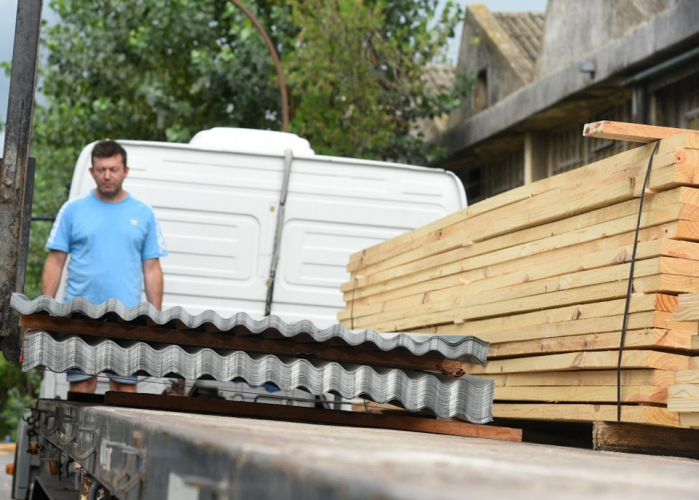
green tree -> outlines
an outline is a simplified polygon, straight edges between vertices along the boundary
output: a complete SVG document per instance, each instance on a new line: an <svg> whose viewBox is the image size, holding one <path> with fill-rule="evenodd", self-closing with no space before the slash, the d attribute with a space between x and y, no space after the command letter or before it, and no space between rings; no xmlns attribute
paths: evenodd
<svg viewBox="0 0 699 500"><path fill-rule="evenodd" d="M86 143L105 137L130 139L186 142L199 130L220 126L281 129L279 86L266 46L245 15L225 0L51 0L50 6L61 20L44 30L40 89L46 103L36 109L31 155L37 158L33 214L56 214L67 197L66 187L79 153ZM245 0L273 40L283 62L290 83L293 131L307 138L319 153L405 161L424 165L442 153L413 130L416 119L441 115L456 106L465 82L434 87L425 84L428 65L438 61L461 12L450 2L441 14L437 14L437 0ZM5 365L0 366L0 384L15 388L4 402L6 426L16 420L24 400L32 396L35 379ZM26 292L31 298L39 294L41 273L46 254L43 248L51 223L37 222L32 225Z"/></svg>
<svg viewBox="0 0 699 500"><path fill-rule="evenodd" d="M297 48L290 56L287 65L296 107L292 124L294 131L310 139L316 151L327 154L402 161L419 164L429 163L444 152L436 146L425 143L422 135L415 131L416 120L443 115L460 104L459 97L471 84L468 80L460 80L442 85L429 85L427 79L431 63L443 61L443 50L462 11L449 1L436 21L437 0L292 0L294 23L303 27L299 35Z"/></svg>
<svg viewBox="0 0 699 500"><path fill-rule="evenodd" d="M41 69L41 91L47 103L36 108L32 153L37 159L33 214L56 214L67 197L66 185L70 180L74 163L85 144L104 137L145 140L188 142L196 131L217 126L236 126L250 128L280 128L280 99L277 78L266 46L247 17L229 2L220 0L150 0L144 3L121 0L52 0L50 6L61 20L44 30L42 50L46 60ZM252 0L247 4L268 28L271 37L281 55L291 48L297 29L290 23L290 9L285 3L272 0ZM51 225L46 222L35 222L32 227L26 292L31 298L39 294L41 273L46 254L43 248Z"/></svg>
<svg viewBox="0 0 699 500"><path fill-rule="evenodd" d="M5 391L0 391L0 407L2 410L0 414L0 435L3 439L6 435L10 435L13 440L16 438L16 429L22 415L26 411L28 403L38 396L38 389L41 376L40 372L35 370L27 373L23 373L18 366L12 365L7 362L4 357L0 356L0 385L8 389Z"/></svg>

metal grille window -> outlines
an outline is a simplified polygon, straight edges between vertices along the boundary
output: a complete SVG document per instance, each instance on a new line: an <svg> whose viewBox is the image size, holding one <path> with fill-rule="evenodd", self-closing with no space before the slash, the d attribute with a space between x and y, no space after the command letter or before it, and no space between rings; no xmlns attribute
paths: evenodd
<svg viewBox="0 0 699 500"><path fill-rule="evenodd" d="M524 155L522 150L517 150L502 157L498 160L471 168L461 176L467 195L468 203L472 204L490 197L515 188L524 184Z"/></svg>
<svg viewBox="0 0 699 500"><path fill-rule="evenodd" d="M550 175L555 175L578 167L584 164L582 149L581 125L577 125L553 133L550 138Z"/></svg>
<svg viewBox="0 0 699 500"><path fill-rule="evenodd" d="M585 123L606 120L630 122L631 102L630 100L620 105L609 109L567 128L552 132L549 141L549 175L555 175L614 155L629 149L630 143L625 141L617 141L613 140L582 137L582 131Z"/></svg>
<svg viewBox="0 0 699 500"><path fill-rule="evenodd" d="M696 130L699 130L699 75L694 75L687 84L686 100L685 123L685 128Z"/></svg>

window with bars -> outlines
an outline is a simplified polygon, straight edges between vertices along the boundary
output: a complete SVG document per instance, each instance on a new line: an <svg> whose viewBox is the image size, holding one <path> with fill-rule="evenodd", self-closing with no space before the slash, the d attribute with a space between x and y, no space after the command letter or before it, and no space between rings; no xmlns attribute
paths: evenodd
<svg viewBox="0 0 699 500"><path fill-rule="evenodd" d="M614 155L629 149L630 143L625 141L582 137L582 131L585 123L604 120L621 121L630 121L631 109L631 100L620 105L609 109L565 129L555 130L549 135L549 175L555 175Z"/></svg>
<svg viewBox="0 0 699 500"><path fill-rule="evenodd" d="M690 78L688 83L686 84L687 90L684 94L686 97L686 105L684 115L684 121L683 128L687 128L695 130L699 130L699 75L695 75Z"/></svg>
<svg viewBox="0 0 699 500"><path fill-rule="evenodd" d="M524 151L519 149L502 157L495 161L473 167L461 175L469 204L472 204L490 197L515 188L524 184Z"/></svg>

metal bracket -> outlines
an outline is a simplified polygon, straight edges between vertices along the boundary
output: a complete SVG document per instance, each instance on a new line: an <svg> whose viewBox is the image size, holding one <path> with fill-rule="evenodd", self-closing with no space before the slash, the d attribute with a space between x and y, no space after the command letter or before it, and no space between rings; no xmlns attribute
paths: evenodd
<svg viewBox="0 0 699 500"><path fill-rule="evenodd" d="M138 485L145 475L146 467L146 450L139 449L123 444L104 441L105 447L120 451L124 458L123 467L119 468L114 465L111 459L108 470L103 464L100 464L100 477L103 484L108 485L117 497L121 497Z"/></svg>
<svg viewBox="0 0 699 500"><path fill-rule="evenodd" d="M84 460L94 454L99 446L100 436L100 432L98 428L80 427L78 429L78 435L73 447L73 457L77 460ZM91 446L83 452L80 452L80 444L81 440L80 437L85 434L92 436L92 446Z"/></svg>
<svg viewBox="0 0 699 500"><path fill-rule="evenodd" d="M230 484L228 480L217 481L212 479L200 476L189 475L182 477L182 480L186 485L194 487L201 491L204 490L215 492L217 496L217 500L230 500Z"/></svg>
<svg viewBox="0 0 699 500"><path fill-rule="evenodd" d="M76 416L72 414L70 407L66 407L65 410L59 410L57 427L58 433L56 439L57 444L62 447L66 447L77 438L77 420ZM70 433L64 431L66 426L70 426ZM67 438L60 438L63 434Z"/></svg>
<svg viewBox="0 0 699 500"><path fill-rule="evenodd" d="M42 436L46 438L54 434L57 430L59 425L59 421L56 412L48 411L40 411L38 416L39 422L39 431ZM47 425L50 419L53 419L53 422L51 426Z"/></svg>
<svg viewBox="0 0 699 500"><path fill-rule="evenodd" d="M290 149L285 150L284 171L278 210L275 234L273 245L273 251L271 261L269 278L266 283L268 287L265 308L265 316L269 316L271 313L273 298L276 273L279 260L285 212L285 207L288 191L292 163L293 161L293 151Z"/></svg>

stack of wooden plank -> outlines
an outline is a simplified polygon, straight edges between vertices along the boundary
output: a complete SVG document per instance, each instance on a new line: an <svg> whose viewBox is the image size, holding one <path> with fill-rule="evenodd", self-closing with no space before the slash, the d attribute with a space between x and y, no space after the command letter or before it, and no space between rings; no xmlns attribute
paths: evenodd
<svg viewBox="0 0 699 500"><path fill-rule="evenodd" d="M655 141L586 166L499 195L423 227L352 255L348 267L352 278L342 286L347 308L338 315L341 323L350 328L452 335L474 335L492 343L487 366L463 365L465 371L496 379L494 417L542 420L616 421L617 364L634 240L645 176L651 157L653 162L642 211L621 376L622 422L681 426L678 413L668 409L668 391L676 372L697 369L698 346L691 343L698 330L696 321L678 321L672 317L679 295L699 290L699 132L607 122L586 126L587 135L642 142Z"/></svg>
<svg viewBox="0 0 699 500"><path fill-rule="evenodd" d="M679 413L681 425L699 427L699 369L680 371L675 373L674 385L669 387L668 404L668 409ZM673 312L673 317L681 321L688 321L699 322L699 294L687 294L679 297L678 306ZM692 346L695 350L699 350L699 336L692 336Z"/></svg>

